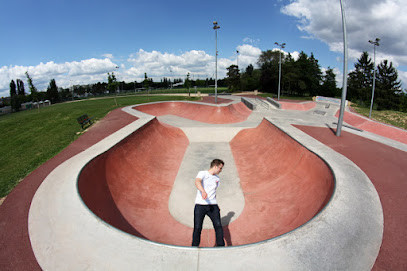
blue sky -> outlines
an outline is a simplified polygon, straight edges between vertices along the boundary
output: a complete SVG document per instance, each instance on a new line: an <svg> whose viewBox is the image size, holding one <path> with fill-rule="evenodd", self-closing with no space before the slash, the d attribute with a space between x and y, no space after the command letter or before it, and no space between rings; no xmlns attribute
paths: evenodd
<svg viewBox="0 0 407 271"><path fill-rule="evenodd" d="M329 66L335 68L339 87L342 80L342 39L340 6L337 0L304 0L290 1L286 0L184 1L143 0L135 1L119 0L115 1L63 0L14 0L0 2L0 32L2 39L0 46L0 96L8 96L10 79L22 79L26 82L24 72L28 71L38 89L45 90L50 80L55 78L58 86L66 87L73 84L84 84L107 80L107 72L115 71L119 80L132 81L141 80L145 72L156 80L164 76L184 78L189 71L195 77L214 76L215 36L211 21L217 20L221 27L218 31L219 77L226 76L226 67L236 63L236 49L240 50L239 65L241 69L251 63L255 64L261 50L276 49L274 42L286 42L285 51L296 55L302 50L309 55L312 51L323 69ZM367 41L376 37L382 38L382 45L378 48L377 61L388 59L399 68L399 79L407 82L407 40L404 34L407 21L396 13L405 14L406 9L401 1L391 0L381 1L371 0L345 1L348 22L350 69L363 50L367 50L373 57L373 49Z"/></svg>

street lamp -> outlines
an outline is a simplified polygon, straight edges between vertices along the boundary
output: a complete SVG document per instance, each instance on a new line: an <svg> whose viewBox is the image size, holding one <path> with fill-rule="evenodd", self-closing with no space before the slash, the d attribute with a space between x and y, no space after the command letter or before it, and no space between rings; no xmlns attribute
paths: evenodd
<svg viewBox="0 0 407 271"><path fill-rule="evenodd" d="M170 81L170 89L174 88L173 87L172 81L171 81L173 77L173 72L171 66L170 67L170 72L171 76Z"/></svg>
<svg viewBox="0 0 407 271"><path fill-rule="evenodd" d="M344 57L343 74L343 82L342 93L340 109L340 113L338 119L337 129L336 132L336 136L340 137L345 107L346 98L347 86L347 73L348 67L347 44L347 40L346 23L345 12L342 1L340 0L342 18L343 36Z"/></svg>
<svg viewBox="0 0 407 271"><path fill-rule="evenodd" d="M218 54L217 47L217 29L221 28L220 27L217 22L218 21L214 21L213 24L213 28L215 31L215 48L216 52L215 63L215 103L217 103L217 58Z"/></svg>
<svg viewBox="0 0 407 271"><path fill-rule="evenodd" d="M116 94L119 93L120 93L120 83L117 85ZM116 68L117 71L119 68L119 66L114 67ZM116 81L117 83L117 79L116 77Z"/></svg>
<svg viewBox="0 0 407 271"><path fill-rule="evenodd" d="M283 48L285 48L286 43L278 44L280 43L275 42L275 44L281 48L280 52L279 65L279 75L278 92L278 100L280 100L280 93L281 77L281 52Z"/></svg>
<svg viewBox="0 0 407 271"><path fill-rule="evenodd" d="M237 57L237 68L239 72L239 61L238 60L239 60L238 56L239 58L239 52L240 51L236 50Z"/></svg>
<svg viewBox="0 0 407 271"><path fill-rule="evenodd" d="M374 73L373 82L372 93L370 109L369 114L369 118L371 118L372 109L373 105L374 96L375 86L375 75L376 71L375 60L375 51L376 46L379 46L379 43L380 39L378 38L376 38L375 41L369 40L369 43L373 44L374 48Z"/></svg>
<svg viewBox="0 0 407 271"><path fill-rule="evenodd" d="M72 91L72 101L74 101L74 88L72 79L69 80L71 85Z"/></svg>

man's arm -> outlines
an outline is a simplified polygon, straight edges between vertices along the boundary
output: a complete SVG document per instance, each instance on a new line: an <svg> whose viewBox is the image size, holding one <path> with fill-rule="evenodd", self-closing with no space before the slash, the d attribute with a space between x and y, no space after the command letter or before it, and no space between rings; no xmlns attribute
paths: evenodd
<svg viewBox="0 0 407 271"><path fill-rule="evenodd" d="M203 199L206 199L207 198L207 194L204 189L202 185L202 179L198 178L196 178L195 184L197 188L201 193Z"/></svg>

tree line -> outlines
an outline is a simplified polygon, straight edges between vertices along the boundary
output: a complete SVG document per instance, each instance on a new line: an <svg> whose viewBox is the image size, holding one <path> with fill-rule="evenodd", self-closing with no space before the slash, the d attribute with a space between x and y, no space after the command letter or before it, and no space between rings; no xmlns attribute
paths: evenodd
<svg viewBox="0 0 407 271"><path fill-rule="evenodd" d="M303 50L296 61L291 54L281 54L281 73L280 92L282 95L299 96L313 96L317 95L333 97L339 95L340 92L336 85L336 78L332 68L328 68L323 76L318 60L314 56L312 52L309 57ZM277 93L279 81L279 75L280 51L267 50L262 52L259 57L257 63L257 69L251 64L240 74L240 71L236 65L232 65L228 68L227 79L229 88L235 90L239 89L246 91L259 90L263 92Z"/></svg>
<svg viewBox="0 0 407 271"><path fill-rule="evenodd" d="M317 59L314 57L313 53L309 56L302 51L299 55L298 59L294 60L291 54L281 55L281 69L282 73L281 77L280 94L291 96L313 96L340 97L342 91L336 86L336 76L332 68L328 67L323 74ZM232 65L227 68L227 83L230 90L234 91L239 90L248 91L259 90L270 93L277 94L279 79L280 51L267 50L262 52L259 57L257 63L258 69L251 65L241 72L237 65ZM374 107L378 110L384 110L389 109L407 112L407 93L401 89L401 83L398 79L398 74L392 63L387 60L383 60L376 68ZM370 103L372 92L374 69L374 65L367 52L363 52L361 56L355 64L355 69L348 74L348 82L347 99L362 106L368 106Z"/></svg>
<svg viewBox="0 0 407 271"><path fill-rule="evenodd" d="M330 66L324 73L312 52L309 56L302 51L297 59L293 58L291 54L282 54L278 51L267 50L262 52L257 61L257 69L251 64L241 71L237 65L232 65L227 68L227 76L217 82L219 87L228 87L230 91L251 91L256 90L276 94L279 82L279 68L281 56L281 71L280 94L291 96L312 96L341 97L341 91L336 84L336 75ZM196 87L212 87L216 84L214 78L198 79L191 79L189 72L185 79L179 78L173 80L164 77L158 83L144 73L144 80L131 82L118 81L114 72L108 74L107 82L99 82L95 84L81 85L76 85L71 88L58 88L55 79L51 79L46 92L39 92L34 85L31 76L26 72L27 80L31 94L26 94L23 81L19 79L10 81L10 96L9 103L14 111L18 111L22 103L28 101L38 101L47 99L54 103L64 101L87 94L96 95L103 95L107 93L127 92L137 90L160 89L168 89L177 84L187 88ZM401 83L398 79L398 74L392 63L384 59L376 68L375 93L374 101L375 109L380 110L389 109L407 112L407 93L401 89ZM355 64L355 69L348 74L348 86L347 99L363 106L370 105L374 71L375 67L367 52L363 52ZM2 99L4 104L8 103Z"/></svg>

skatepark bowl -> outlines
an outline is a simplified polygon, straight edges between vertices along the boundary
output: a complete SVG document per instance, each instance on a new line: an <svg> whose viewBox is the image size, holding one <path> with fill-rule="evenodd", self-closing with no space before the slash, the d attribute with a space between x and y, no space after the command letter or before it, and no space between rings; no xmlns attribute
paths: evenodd
<svg viewBox="0 0 407 271"><path fill-rule="evenodd" d="M83 201L92 212L111 226L138 237L163 244L181 246L190 246L193 229L178 221L171 215L168 204L173 185L185 153L190 142L182 129L164 123L154 118L109 149L91 160L83 167L78 178L78 191ZM240 184L244 197L244 209L237 218L224 227L225 239L229 239L228 245L246 245L270 239L291 231L306 223L319 213L330 200L335 186L335 180L331 169L321 158L304 147L264 118L257 127L244 129L237 133L229 143L240 179ZM252 112L241 102L221 107L190 103L176 102L162 102L132 107L136 110L156 116L168 114L200 122L220 124L244 122ZM202 240L201 246L208 247L213 246L214 238L208 241ZM214 235L213 230L202 230L210 232L210 236Z"/></svg>

